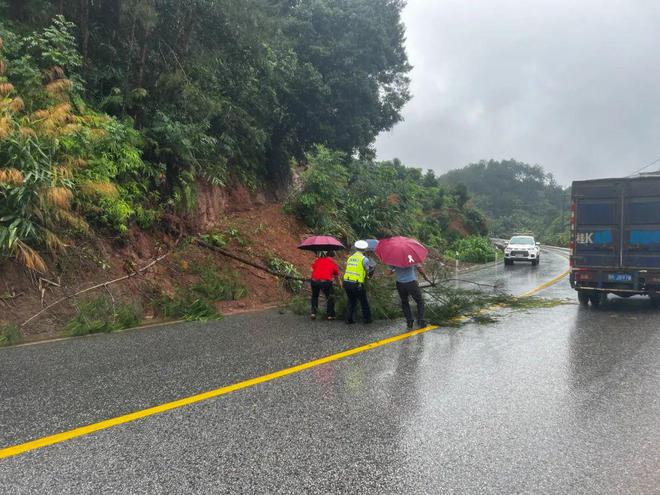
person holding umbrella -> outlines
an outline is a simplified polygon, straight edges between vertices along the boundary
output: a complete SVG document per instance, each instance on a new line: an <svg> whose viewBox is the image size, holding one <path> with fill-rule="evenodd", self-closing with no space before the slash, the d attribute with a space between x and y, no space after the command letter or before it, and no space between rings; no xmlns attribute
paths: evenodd
<svg viewBox="0 0 660 495"><path fill-rule="evenodd" d="M363 319L365 324L372 323L372 318L365 285L367 277L372 275L375 267L369 258L364 253L369 247L368 243L363 240L358 240L354 245L356 252L347 259L346 270L343 279L343 286L348 298L345 317L345 324L355 324L354 315L358 300L361 305Z"/></svg>
<svg viewBox="0 0 660 495"><path fill-rule="evenodd" d="M299 249L317 252L317 257L311 267L311 287L312 291L311 304L311 319L316 319L318 311L318 303L320 294L322 291L326 299L326 310L328 320L336 320L333 279L341 287L340 274L339 269L333 258L334 257L333 250L345 249L342 243L333 237L329 236L312 236L298 246Z"/></svg>
<svg viewBox="0 0 660 495"><path fill-rule="evenodd" d="M341 288L340 272L338 267L333 258L335 253L320 251L311 267L311 287L312 291L311 304L311 319L316 319L320 292L322 291L326 300L326 312L328 320L336 320L335 308L334 289L333 279Z"/></svg>
<svg viewBox="0 0 660 495"><path fill-rule="evenodd" d="M426 327L424 316L424 299L417 281L417 271L428 283L432 284L423 269L419 266L424 260L428 254L428 250L419 242L405 237L394 237L380 242L375 252L383 262L391 266L390 274L395 274L397 291L400 297L402 309L409 329L413 329L414 321L409 300L411 296L417 307L417 321L419 328Z"/></svg>

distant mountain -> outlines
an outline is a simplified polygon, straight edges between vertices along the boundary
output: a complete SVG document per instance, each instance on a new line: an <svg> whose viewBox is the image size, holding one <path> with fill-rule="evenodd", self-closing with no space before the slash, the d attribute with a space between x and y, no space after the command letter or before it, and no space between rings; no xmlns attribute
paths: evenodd
<svg viewBox="0 0 660 495"><path fill-rule="evenodd" d="M545 242L553 239L566 230L569 217L569 193L557 183L551 173L547 173L541 166L531 165L513 160L498 161L490 160L472 164L463 168L450 171L439 178L440 183L455 187L462 184L473 197L477 207L485 213L490 220L490 230L493 235L505 237L517 232L526 231L532 232Z"/></svg>

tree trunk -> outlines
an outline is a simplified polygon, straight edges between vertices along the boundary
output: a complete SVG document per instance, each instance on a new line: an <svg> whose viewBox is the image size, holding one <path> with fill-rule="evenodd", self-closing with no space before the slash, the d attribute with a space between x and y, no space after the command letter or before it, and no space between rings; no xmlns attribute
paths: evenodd
<svg viewBox="0 0 660 495"><path fill-rule="evenodd" d="M94 17L98 19L102 19L104 25L111 34L111 38L113 41L117 39L120 26L120 21L122 4L121 0L102 0L95 3L95 7L96 13Z"/></svg>
<svg viewBox="0 0 660 495"><path fill-rule="evenodd" d="M82 46L81 48L83 59L83 71L86 71L88 64L89 33L89 0L80 0L80 26L82 42Z"/></svg>
<svg viewBox="0 0 660 495"><path fill-rule="evenodd" d="M126 67L124 77L123 97L122 112L122 117L126 116L127 107L130 88L130 84L132 61L133 54L135 42L135 32L137 20L135 16L133 16L132 21L131 30L128 53L127 52Z"/></svg>
<svg viewBox="0 0 660 495"><path fill-rule="evenodd" d="M199 14L197 2L192 2L188 9L188 13L184 22L184 29L182 39L182 53L187 53L189 50L190 44L194 30L195 24L195 20Z"/></svg>
<svg viewBox="0 0 660 495"><path fill-rule="evenodd" d="M143 87L144 71L149 50L150 45L151 31L145 33L139 64L138 73L137 87L141 88Z"/></svg>
<svg viewBox="0 0 660 495"><path fill-rule="evenodd" d="M25 20L26 15L25 4L25 0L9 0L8 4L9 8L10 17L21 20Z"/></svg>

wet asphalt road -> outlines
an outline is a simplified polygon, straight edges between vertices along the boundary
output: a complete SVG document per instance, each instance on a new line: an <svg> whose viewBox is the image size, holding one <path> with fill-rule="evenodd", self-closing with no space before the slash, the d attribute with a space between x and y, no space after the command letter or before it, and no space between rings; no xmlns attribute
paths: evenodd
<svg viewBox="0 0 660 495"><path fill-rule="evenodd" d="M0 493L631 493L660 493L660 312L650 309L645 299L614 300L598 311L569 304L547 309L503 313L497 323L436 330L227 395L0 461ZM295 316L266 312L204 324L185 324L0 350L0 447L15 444L250 378L403 332L401 322L368 326L310 322ZM465 276L523 293L563 272L567 263L561 255L547 252L539 268L521 264L505 270L502 265ZM566 279L539 295L575 299Z"/></svg>

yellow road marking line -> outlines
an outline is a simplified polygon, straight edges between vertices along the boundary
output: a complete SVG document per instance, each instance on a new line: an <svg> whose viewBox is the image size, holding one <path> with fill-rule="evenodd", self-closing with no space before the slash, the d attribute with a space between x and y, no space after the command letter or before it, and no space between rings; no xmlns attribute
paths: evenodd
<svg viewBox="0 0 660 495"><path fill-rule="evenodd" d="M32 450L59 443L105 429L178 408L210 399L299 372L311 368L383 346L421 334L437 328L438 326L432 325L371 343L271 373L206 392L131 413L67 431L9 447L0 450L0 459L14 456Z"/></svg>
<svg viewBox="0 0 660 495"><path fill-rule="evenodd" d="M570 269L561 274L545 283L517 297L523 298L528 297L536 294L541 291L557 283L565 278L570 274Z"/></svg>
<svg viewBox="0 0 660 495"><path fill-rule="evenodd" d="M288 368L209 391L112 418L95 423L12 446L0 449L0 459L12 457L29 451L64 442L79 437L175 409L194 404L280 378L380 347L437 329L438 326L432 325L423 328L397 335ZM528 297L556 283L567 276L568 271L559 276L528 292L518 297Z"/></svg>

